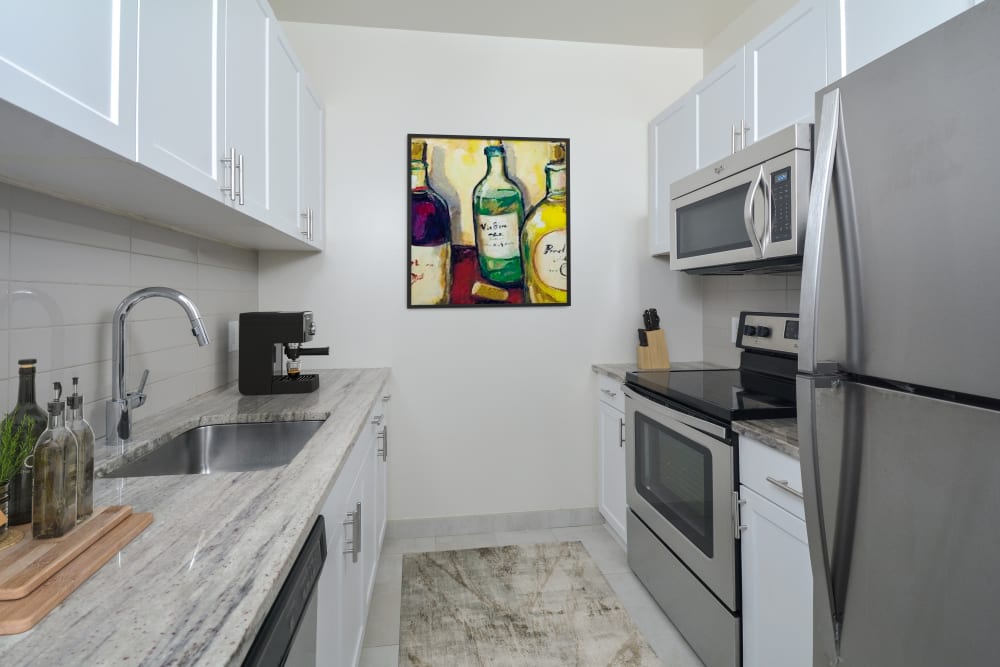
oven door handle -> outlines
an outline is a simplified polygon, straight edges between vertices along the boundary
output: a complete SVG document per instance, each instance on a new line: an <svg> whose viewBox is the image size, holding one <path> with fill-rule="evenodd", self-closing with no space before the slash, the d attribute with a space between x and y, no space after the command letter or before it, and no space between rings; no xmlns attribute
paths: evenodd
<svg viewBox="0 0 1000 667"><path fill-rule="evenodd" d="M684 413L652 400L626 385L623 389L626 399L641 402L647 406L644 412L654 412L660 417L678 422L724 441L727 439L727 428Z"/></svg>

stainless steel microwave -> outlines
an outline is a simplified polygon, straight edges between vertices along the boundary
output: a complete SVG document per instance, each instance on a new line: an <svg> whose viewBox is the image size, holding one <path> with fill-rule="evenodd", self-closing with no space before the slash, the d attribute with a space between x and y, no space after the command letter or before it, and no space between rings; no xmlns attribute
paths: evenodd
<svg viewBox="0 0 1000 667"><path fill-rule="evenodd" d="M812 159L812 124L796 124L767 137L672 184L670 226L671 248L671 269L704 274L762 273L800 270L807 215Z"/></svg>

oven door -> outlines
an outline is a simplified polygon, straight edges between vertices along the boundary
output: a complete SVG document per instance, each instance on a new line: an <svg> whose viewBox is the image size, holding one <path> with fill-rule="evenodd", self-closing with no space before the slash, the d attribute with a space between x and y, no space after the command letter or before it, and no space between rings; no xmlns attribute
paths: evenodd
<svg viewBox="0 0 1000 667"><path fill-rule="evenodd" d="M629 507L690 570L732 611L738 611L736 568L736 526L734 518L734 448L719 438L725 437L725 428L658 404L626 387L627 499Z"/></svg>
<svg viewBox="0 0 1000 667"><path fill-rule="evenodd" d="M689 270L775 259L802 254L809 180L809 152L800 150L792 150L782 155L709 184L672 200L670 230L672 246L671 269Z"/></svg>

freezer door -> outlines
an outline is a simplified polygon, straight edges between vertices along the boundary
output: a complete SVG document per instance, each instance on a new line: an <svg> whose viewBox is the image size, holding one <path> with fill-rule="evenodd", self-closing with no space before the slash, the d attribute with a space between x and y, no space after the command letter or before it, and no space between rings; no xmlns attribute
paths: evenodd
<svg viewBox="0 0 1000 667"><path fill-rule="evenodd" d="M1000 620L1000 578L997 574L1000 552L996 521L1000 497L1000 412L841 380L800 376L798 382L801 459L814 590L814 667L929 667L996 664L996 638Z"/></svg>
<svg viewBox="0 0 1000 667"><path fill-rule="evenodd" d="M1000 89L996 83L1000 65L1000 2L985 2L817 93L817 137L803 273L802 298L803 337L814 336L813 355L801 359L800 369L809 373L823 362L836 362L849 373L1000 399L1000 363L996 333L1000 328L1000 221L1000 193L995 132ZM805 311L816 310L811 328Z"/></svg>

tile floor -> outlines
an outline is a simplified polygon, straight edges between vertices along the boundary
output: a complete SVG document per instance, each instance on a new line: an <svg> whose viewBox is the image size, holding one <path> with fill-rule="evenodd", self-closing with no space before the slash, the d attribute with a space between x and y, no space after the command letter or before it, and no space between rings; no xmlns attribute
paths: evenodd
<svg viewBox="0 0 1000 667"><path fill-rule="evenodd" d="M624 550L603 524L577 527L418 538L386 539L379 562L372 602L368 618L360 662L361 667L397 667L401 595L402 553L505 545L578 540L582 542L652 648L667 667L703 667L700 661L629 568Z"/></svg>

